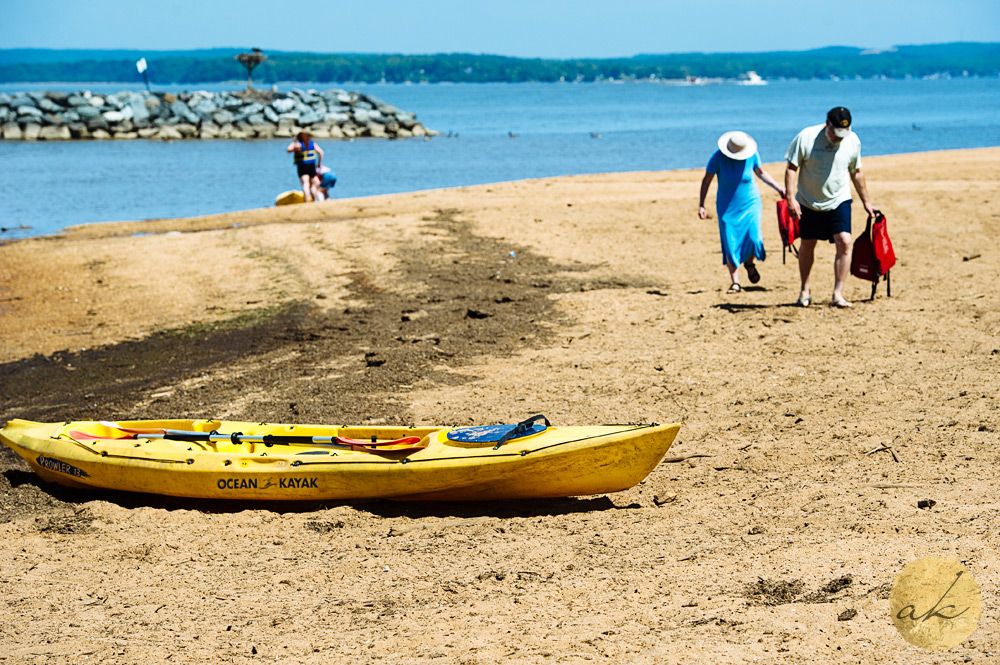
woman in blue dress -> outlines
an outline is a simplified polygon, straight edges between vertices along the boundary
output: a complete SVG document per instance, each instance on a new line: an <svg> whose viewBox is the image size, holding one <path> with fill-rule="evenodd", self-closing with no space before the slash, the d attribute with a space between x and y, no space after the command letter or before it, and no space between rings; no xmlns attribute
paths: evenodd
<svg viewBox="0 0 1000 665"><path fill-rule="evenodd" d="M717 175L719 179L716 205L723 258L731 279L730 293L738 293L741 289L738 269L740 264L745 265L750 283L757 283L761 278L753 259L764 260L766 256L761 233L762 202L760 193L753 179L754 174L784 197L785 189L774 180L772 176L762 169L756 143L748 134L738 131L731 131L722 135L718 142L719 149L710 157L701 186L698 218L705 219L709 216L704 206L711 181Z"/></svg>

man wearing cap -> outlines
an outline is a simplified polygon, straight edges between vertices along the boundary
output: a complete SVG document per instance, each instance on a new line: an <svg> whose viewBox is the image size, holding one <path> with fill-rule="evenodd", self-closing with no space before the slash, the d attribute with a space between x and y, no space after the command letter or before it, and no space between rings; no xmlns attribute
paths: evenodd
<svg viewBox="0 0 1000 665"><path fill-rule="evenodd" d="M785 188L791 216L799 221L800 248L798 257L801 282L801 290L797 304L808 307L812 302L809 279L817 240L827 240L837 246L834 265L835 281L830 306L845 308L853 306L844 297L842 292L850 271L851 251L851 181L868 215L874 215L874 208L869 199L861 163L860 140L851 130L852 116L846 107L835 107L828 112L826 123L803 129L792 141L786 154Z"/></svg>

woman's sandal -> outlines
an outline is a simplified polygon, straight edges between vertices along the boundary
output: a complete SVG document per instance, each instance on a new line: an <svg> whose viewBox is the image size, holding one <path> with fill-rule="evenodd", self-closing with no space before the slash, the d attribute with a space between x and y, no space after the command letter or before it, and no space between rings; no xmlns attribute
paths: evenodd
<svg viewBox="0 0 1000 665"><path fill-rule="evenodd" d="M738 293L742 291L741 286L737 283L733 282L735 283L732 283L727 292L728 293L732 294L733 293Z"/></svg>
<svg viewBox="0 0 1000 665"><path fill-rule="evenodd" d="M755 264L745 264L749 280L753 285L759 282L761 278L759 271L757 269Z"/></svg>
<svg viewBox="0 0 1000 665"><path fill-rule="evenodd" d="M800 307L809 307L812 303L812 298L809 296L802 297L800 296L796 302L796 305Z"/></svg>
<svg viewBox="0 0 1000 665"><path fill-rule="evenodd" d="M831 300L830 307L840 308L841 309L845 309L853 307L853 304L843 299L837 300Z"/></svg>

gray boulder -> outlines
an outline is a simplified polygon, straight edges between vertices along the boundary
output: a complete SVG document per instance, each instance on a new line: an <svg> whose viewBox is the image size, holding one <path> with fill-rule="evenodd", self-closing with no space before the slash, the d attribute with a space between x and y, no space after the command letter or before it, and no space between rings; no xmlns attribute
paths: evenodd
<svg viewBox="0 0 1000 665"><path fill-rule="evenodd" d="M38 108L49 113L60 113L64 108L62 107L51 100L47 98L43 97L37 103Z"/></svg>
<svg viewBox="0 0 1000 665"><path fill-rule="evenodd" d="M270 124L255 124L251 124L251 128L255 135L260 138L272 138L275 133L275 127Z"/></svg>
<svg viewBox="0 0 1000 665"><path fill-rule="evenodd" d="M64 125L60 125L56 126L49 126L41 128L38 138L42 140L68 140L72 138L71 132L68 126Z"/></svg>
<svg viewBox="0 0 1000 665"><path fill-rule="evenodd" d="M263 110L263 105L259 103L252 103L247 105L240 110L234 113L234 119L237 121L245 120L253 115L260 114Z"/></svg>
<svg viewBox="0 0 1000 665"><path fill-rule="evenodd" d="M39 118L44 114L39 109L33 106L24 105L17 107L17 114L22 118Z"/></svg>
<svg viewBox="0 0 1000 665"><path fill-rule="evenodd" d="M324 115L324 123L340 125L349 122L351 118L347 113L341 112L331 112Z"/></svg>
<svg viewBox="0 0 1000 665"><path fill-rule="evenodd" d="M280 98L272 101L270 105L278 114L287 113L296 107L296 103L294 100L287 98Z"/></svg>
<svg viewBox="0 0 1000 665"><path fill-rule="evenodd" d="M63 107L69 106L68 105L69 94L61 91L47 91L45 94L45 98Z"/></svg>
<svg viewBox="0 0 1000 665"><path fill-rule="evenodd" d="M322 118L322 116L314 111L310 110L300 115L298 121L300 125L305 126L311 125L319 122Z"/></svg>
<svg viewBox="0 0 1000 665"><path fill-rule="evenodd" d="M127 107L130 111L133 119L138 122L148 122L150 115L149 109L147 106L147 100L142 95L133 93L129 97Z"/></svg>
<svg viewBox="0 0 1000 665"><path fill-rule="evenodd" d="M170 104L170 109L174 115L190 124L197 125L200 121L199 116L193 112L185 102L179 99Z"/></svg>
<svg viewBox="0 0 1000 665"><path fill-rule="evenodd" d="M194 137L197 133L197 128L195 125L187 123L179 123L174 125L174 129L179 132L182 137L187 138Z"/></svg>
<svg viewBox="0 0 1000 665"><path fill-rule="evenodd" d="M169 141L170 140L178 140L183 138L180 132L173 126L166 125L160 128L155 137L161 140Z"/></svg>
<svg viewBox="0 0 1000 665"><path fill-rule="evenodd" d="M5 140L23 140L23 133L21 127L17 123L9 122L2 125L2 135Z"/></svg>
<svg viewBox="0 0 1000 665"><path fill-rule="evenodd" d="M192 111L198 115L203 120L209 119L218 109L217 105L212 100L206 99L202 99L191 107Z"/></svg>
<svg viewBox="0 0 1000 665"><path fill-rule="evenodd" d="M306 91L301 89L295 88L290 92L301 101L307 104L311 104L321 99L315 94L315 90Z"/></svg>
<svg viewBox="0 0 1000 665"><path fill-rule="evenodd" d="M106 97L105 102L107 106L114 110L121 110L124 106L126 102L122 99L122 93L115 93L117 94L110 95ZM128 93L126 91L125 96L126 101Z"/></svg>
<svg viewBox="0 0 1000 665"><path fill-rule="evenodd" d="M222 107L230 110L236 110L244 107L245 101L239 97L229 94L225 94L222 98L220 104Z"/></svg>
<svg viewBox="0 0 1000 665"><path fill-rule="evenodd" d="M227 110L221 110L213 113L212 118L217 125L221 126L234 121L235 117L231 111Z"/></svg>
<svg viewBox="0 0 1000 665"><path fill-rule="evenodd" d="M394 116L401 126L407 129L411 129L416 123L416 119L415 114L406 112L399 112Z"/></svg>

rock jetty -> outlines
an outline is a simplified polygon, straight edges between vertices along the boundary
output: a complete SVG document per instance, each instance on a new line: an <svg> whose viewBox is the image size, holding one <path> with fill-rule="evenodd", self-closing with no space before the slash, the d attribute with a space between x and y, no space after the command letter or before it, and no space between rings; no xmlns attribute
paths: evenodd
<svg viewBox="0 0 1000 665"><path fill-rule="evenodd" d="M71 93L50 91L0 94L0 137L4 140L149 139L169 140L226 138L233 139L290 137L302 129L319 138L402 138L437 134L417 121L414 113L403 111L370 95L334 89L323 91L294 89L287 93L249 89L236 92L215 93L200 91L177 93L125 91L107 95L94 94L87 90Z"/></svg>

